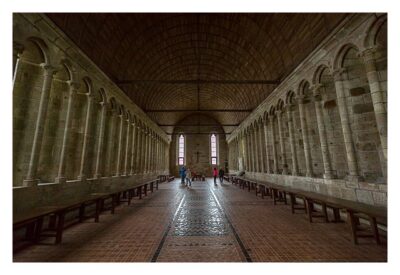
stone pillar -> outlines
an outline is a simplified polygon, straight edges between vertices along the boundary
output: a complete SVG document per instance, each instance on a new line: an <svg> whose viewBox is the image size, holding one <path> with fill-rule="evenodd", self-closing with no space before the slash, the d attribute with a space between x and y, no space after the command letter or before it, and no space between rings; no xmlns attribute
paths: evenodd
<svg viewBox="0 0 400 275"><path fill-rule="evenodd" d="M59 165L58 174L55 180L55 183L64 183L66 180L65 173L66 163L67 149L69 138L69 133L71 121L71 115L73 103L73 101L79 87L79 83L71 82L69 83L70 87L68 101L67 110L64 129L63 138L60 157L60 161Z"/></svg>
<svg viewBox="0 0 400 275"><path fill-rule="evenodd" d="M277 111L278 130L280 147L281 154L282 160L282 167L283 169L282 174L284 175L288 174L287 163L286 158L286 154L284 146L282 128L282 113L281 111Z"/></svg>
<svg viewBox="0 0 400 275"><path fill-rule="evenodd" d="M116 172L115 176L120 176L121 174L121 163L122 147L122 143L123 125L123 114L121 114L117 117L119 117L119 123L118 140L117 157L116 168Z"/></svg>
<svg viewBox="0 0 400 275"><path fill-rule="evenodd" d="M254 155L254 172L259 172L259 160L258 153L259 153L257 137L258 137L257 130L257 129L258 128L254 127L253 137L254 143L253 149Z"/></svg>
<svg viewBox="0 0 400 275"><path fill-rule="evenodd" d="M79 180L84 181L86 178L85 171L86 165L87 149L90 133L89 135L89 130L91 122L92 108L93 97L90 93L87 97L88 99L86 114L85 126L84 133L82 151L80 167L80 171L78 177Z"/></svg>
<svg viewBox="0 0 400 275"><path fill-rule="evenodd" d="M136 150L136 154L135 158L136 158L135 172L136 174L140 174L141 172L141 159L142 141L142 130L138 125L137 130L137 141Z"/></svg>
<svg viewBox="0 0 400 275"><path fill-rule="evenodd" d="M262 131L263 125L264 124L260 123L258 131L259 137L258 135L259 141L258 139L259 145L260 163L260 172L264 173L265 172L264 157L263 143L262 135L263 129Z"/></svg>
<svg viewBox="0 0 400 275"><path fill-rule="evenodd" d="M270 173L269 158L268 141L267 120L266 118L264 121L264 134L265 144L266 160L266 173Z"/></svg>
<svg viewBox="0 0 400 275"><path fill-rule="evenodd" d="M297 156L295 139L294 134L294 128L293 124L292 111L294 106L292 105L288 105L286 114L287 114L288 125L289 135L290 146L291 150L292 158L292 174L293 176L297 176L298 174L298 169Z"/></svg>
<svg viewBox="0 0 400 275"><path fill-rule="evenodd" d="M248 141L248 134L246 131L243 136L244 140L245 161L245 169L246 171L250 171L249 162L250 164L249 160Z"/></svg>
<svg viewBox="0 0 400 275"><path fill-rule="evenodd" d="M50 65L46 64L42 64L44 71L44 76L43 85L41 93L37 118L36 117L35 131L33 135L33 140L30 158L27 174L25 179L22 184L25 186L32 186L36 185L40 180L36 179L37 169L43 136L44 129L44 125L47 113L49 97L53 78L53 74L55 73L55 68Z"/></svg>
<svg viewBox="0 0 400 275"><path fill-rule="evenodd" d="M106 103L105 102L101 102L101 110L100 127L99 131L98 142L96 158L95 174L94 177L98 179L99 178L101 177L100 166L101 165L102 153L104 139L105 125L106 105Z"/></svg>
<svg viewBox="0 0 400 275"><path fill-rule="evenodd" d="M361 54L364 58L365 66L369 85L370 89L372 102L373 104L377 127L380 138L382 150L386 161L387 159L387 117L386 100L383 89L381 83L379 79L379 75L378 71L376 67L376 61L375 54L377 50L376 48L371 48L366 50Z"/></svg>
<svg viewBox="0 0 400 275"><path fill-rule="evenodd" d="M312 177L313 175L312 165L311 160L311 154L308 136L308 132L306 119L304 107L305 99L303 95L299 95L301 96L298 96L299 110L301 126L303 141L304 150L306 166L306 177Z"/></svg>
<svg viewBox="0 0 400 275"><path fill-rule="evenodd" d="M321 89L320 85L318 85L313 87L313 91L315 108L316 113L318 130L319 134L321 148L323 160L324 168L324 178L328 179L332 179L333 177L330 158L329 154L329 150L326 132L324 121L321 104L322 96L321 98L320 89Z"/></svg>
<svg viewBox="0 0 400 275"><path fill-rule="evenodd" d="M251 159L251 170L252 172L256 172L256 158L255 145L254 140L255 142L254 135L254 130L253 128L250 132L250 141Z"/></svg>
<svg viewBox="0 0 400 275"><path fill-rule="evenodd" d="M135 161L135 153L137 153L136 143L137 137L136 139L137 128L135 124L136 123L132 123L132 137L131 148L131 152L130 175L136 174L135 173L136 168Z"/></svg>
<svg viewBox="0 0 400 275"><path fill-rule="evenodd" d="M24 50L24 46L16 42L13 42L13 87L15 82L15 81L18 71L21 56Z"/></svg>
<svg viewBox="0 0 400 275"><path fill-rule="evenodd" d="M126 130L126 137L125 152L125 156L124 171L124 175L127 176L128 176L129 162L129 150L130 132L130 123L131 125L129 118L126 121L127 125ZM132 145L133 147L133 144Z"/></svg>
<svg viewBox="0 0 400 275"><path fill-rule="evenodd" d="M273 173L276 174L278 173L277 160L277 154L275 142L275 137L273 121L273 116L270 116L269 118L270 122L271 134L272 152L273 156Z"/></svg>
<svg viewBox="0 0 400 275"><path fill-rule="evenodd" d="M339 70L334 72L335 87L336 89L338 107L340 116L342 129L344 140L346 152L348 166L349 170L349 174L348 176L349 180L358 180L359 178L357 160L351 131L346 101L345 89L344 85L347 78L345 74L345 69Z"/></svg>
<svg viewBox="0 0 400 275"><path fill-rule="evenodd" d="M147 166L148 160L148 130L146 129L143 136L144 136L144 148L143 152L144 166L143 172L146 173L148 172Z"/></svg>

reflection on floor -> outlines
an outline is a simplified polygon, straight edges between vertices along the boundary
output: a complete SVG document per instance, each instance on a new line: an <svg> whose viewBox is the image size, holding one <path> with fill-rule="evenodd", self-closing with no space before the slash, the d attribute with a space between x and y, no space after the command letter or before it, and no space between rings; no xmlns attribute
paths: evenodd
<svg viewBox="0 0 400 275"><path fill-rule="evenodd" d="M176 180L170 183L162 183L158 191L142 200L135 200L132 205L117 208L115 215L103 214L100 224L88 221L66 229L61 246L40 244L31 246L14 254L14 262L143 262L234 262L259 261L263 262L322 261L387 261L387 246L377 246L370 240L365 240L359 245L353 245L347 224L309 223L305 214L291 214L289 206L281 205L274 206L268 198L263 199L227 183L215 186L210 178L205 182L194 182L191 188L184 187Z"/></svg>

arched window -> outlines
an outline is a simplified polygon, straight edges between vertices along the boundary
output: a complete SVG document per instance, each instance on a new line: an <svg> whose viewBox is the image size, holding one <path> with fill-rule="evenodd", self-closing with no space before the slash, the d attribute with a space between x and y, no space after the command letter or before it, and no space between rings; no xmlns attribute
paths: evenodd
<svg viewBox="0 0 400 275"><path fill-rule="evenodd" d="M213 134L210 136L210 140L211 156L211 164L213 165L217 165L217 138L215 134Z"/></svg>
<svg viewBox="0 0 400 275"><path fill-rule="evenodd" d="M185 137L181 134L178 139L178 164L180 165L184 165L185 161Z"/></svg>

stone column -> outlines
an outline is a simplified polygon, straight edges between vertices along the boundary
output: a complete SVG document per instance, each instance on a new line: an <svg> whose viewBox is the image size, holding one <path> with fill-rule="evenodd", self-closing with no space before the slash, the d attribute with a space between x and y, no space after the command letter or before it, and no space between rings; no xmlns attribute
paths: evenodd
<svg viewBox="0 0 400 275"><path fill-rule="evenodd" d="M264 157L263 143L262 135L263 129L262 131L263 125L264 124L260 123L258 131L259 137L258 135L259 141L258 139L259 145L260 163L260 172L264 173L265 172Z"/></svg>
<svg viewBox="0 0 400 275"><path fill-rule="evenodd" d="M345 91L345 87L344 87L347 77L345 74L345 70L343 69L334 72L335 88L336 88L337 100L339 112L346 151L347 161L349 170L349 174L348 176L349 180L358 180L359 178L357 160L351 131L348 112L347 108Z"/></svg>
<svg viewBox="0 0 400 275"><path fill-rule="evenodd" d="M64 129L63 138L60 157L60 161L59 165L58 174L55 180L55 183L64 183L66 180L65 173L66 163L67 149L69 138L69 131L71 127L71 113L72 111L73 101L79 87L79 83L71 82L69 82L70 87L67 106L67 111L65 121Z"/></svg>
<svg viewBox="0 0 400 275"><path fill-rule="evenodd" d="M122 143L123 125L123 114L121 114L117 117L119 117L119 123L118 140L117 157L116 168L116 172L115 176L120 176L121 174L121 163L122 147Z"/></svg>
<svg viewBox="0 0 400 275"><path fill-rule="evenodd" d="M98 179L99 178L101 177L100 166L101 165L102 153L104 138L105 122L106 108L106 104L105 102L101 102L101 110L100 127L99 131L98 142L96 158L95 174L94 177Z"/></svg>
<svg viewBox="0 0 400 275"><path fill-rule="evenodd" d="M144 148L143 152L144 166L143 172L146 173L148 172L147 166L148 160L148 130L146 129L144 133Z"/></svg>
<svg viewBox="0 0 400 275"><path fill-rule="evenodd" d="M256 172L256 158L255 154L256 154L255 150L254 137L254 130L253 128L250 132L250 141L251 159L251 170L252 172Z"/></svg>
<svg viewBox="0 0 400 275"><path fill-rule="evenodd" d="M125 158L124 171L124 175L127 176L128 176L129 162L129 150L130 132L130 123L131 125L129 118L126 121L127 125L126 130L126 136L125 153ZM132 145L133 147L133 144Z"/></svg>
<svg viewBox="0 0 400 275"><path fill-rule="evenodd" d="M86 179L85 170L86 166L87 148L90 134L89 131L90 126L91 122L92 108L93 97L91 94L87 95L88 100L86 114L85 126L84 133L82 151L80 167L80 171L78 176L78 180L84 181Z"/></svg>
<svg viewBox="0 0 400 275"><path fill-rule="evenodd" d="M311 155L309 142L308 137L308 132L306 119L304 107L305 99L303 95L299 95L301 96L298 96L299 110L301 126L302 135L303 139L304 152L305 156L306 168L306 177L312 177L313 175L312 165L311 160Z"/></svg>
<svg viewBox="0 0 400 275"><path fill-rule="evenodd" d="M16 42L13 42L13 85L14 87L15 80L18 72L21 56L24 50L24 46Z"/></svg>
<svg viewBox="0 0 400 275"><path fill-rule="evenodd" d="M33 135L33 140L30 158L27 174L25 179L22 184L25 186L33 186L40 182L36 177L40 151L43 138L44 126L47 113L49 97L53 78L53 74L55 73L55 68L50 65L46 64L42 64L44 71L44 76L43 85L41 93L37 118L36 117L35 131Z"/></svg>
<svg viewBox="0 0 400 275"><path fill-rule="evenodd" d="M267 119L265 119L264 122L264 134L265 144L266 160L266 173L270 173L269 158L268 141L268 134L267 127L268 127L267 123Z"/></svg>
<svg viewBox="0 0 400 275"><path fill-rule="evenodd" d="M292 111L294 106L291 104L292 105L288 105L286 114L287 114L288 125L289 133L289 138L291 151L292 157L292 174L293 176L297 176L298 174L298 169L297 156L295 139L294 134L294 128L293 124Z"/></svg>
<svg viewBox="0 0 400 275"><path fill-rule="evenodd" d="M245 162L244 160L245 165L245 169L246 171L250 171L249 162L249 158L248 153L249 155L248 148L248 139L247 141L248 134L246 133L243 134L244 143L244 147L245 155L244 154Z"/></svg>
<svg viewBox="0 0 400 275"><path fill-rule="evenodd" d="M387 101L385 97L384 92L379 79L379 75L378 71L376 67L376 61L375 54L378 50L375 48L371 48L366 50L361 54L364 58L365 66L369 85L370 89L371 97L374 109L377 127L380 138L382 150L386 161L387 159L387 114L386 103Z"/></svg>
<svg viewBox="0 0 400 275"><path fill-rule="evenodd" d="M277 111L278 130L280 147L281 154L282 160L282 167L283 169L282 174L284 175L288 174L286 157L286 153L285 151L283 138L282 127L282 120L281 122L282 117L282 113L281 111Z"/></svg>
<svg viewBox="0 0 400 275"><path fill-rule="evenodd" d="M317 120L317 123L319 135L322 154L324 167L324 178L328 179L332 179L333 177L330 158L329 154L329 150L326 132L324 121L321 104L322 96L321 98L320 89L321 89L320 85L317 85L313 87L314 102Z"/></svg>
<svg viewBox="0 0 400 275"><path fill-rule="evenodd" d="M278 173L277 160L277 154L275 142L275 137L273 121L273 116L270 116L269 118L270 122L271 134L272 152L273 156L273 173L276 174Z"/></svg>
<svg viewBox="0 0 400 275"><path fill-rule="evenodd" d="M259 172L259 160L258 153L259 153L257 137L258 136L257 132L257 128L255 127L254 126L253 136L254 144L253 148L254 156L254 172Z"/></svg>
<svg viewBox="0 0 400 275"><path fill-rule="evenodd" d="M135 123L132 123L132 134L131 151L131 156L130 171L130 175L136 174L135 173L136 168L135 161L135 153L137 153L136 143L137 137L136 139L136 134L137 132Z"/></svg>
<svg viewBox="0 0 400 275"><path fill-rule="evenodd" d="M136 150L136 154L135 158L136 158L135 172L136 174L140 174L141 172L141 161L142 139L142 130L138 125L137 130L137 141Z"/></svg>

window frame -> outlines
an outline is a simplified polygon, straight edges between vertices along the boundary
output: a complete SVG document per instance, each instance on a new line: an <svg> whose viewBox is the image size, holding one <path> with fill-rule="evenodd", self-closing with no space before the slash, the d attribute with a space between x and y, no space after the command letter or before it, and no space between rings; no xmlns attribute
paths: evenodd
<svg viewBox="0 0 400 275"><path fill-rule="evenodd" d="M176 164L179 166L186 165L186 138L184 134L182 133L181 133L177 135L177 153ZM183 147L181 147L181 137L183 138ZM181 153L183 153L183 157L181 157ZM182 151L184 152L181 152L181 148L182 148ZM182 159L182 163L181 161Z"/></svg>
<svg viewBox="0 0 400 275"><path fill-rule="evenodd" d="M219 149L218 138L218 134L214 133L211 133L209 137L210 151L210 163L212 166L216 166L219 165ZM214 148L213 147L213 135L215 138L215 155L213 155Z"/></svg>

